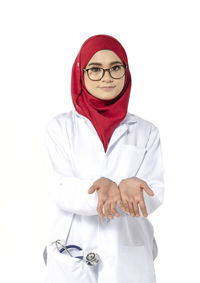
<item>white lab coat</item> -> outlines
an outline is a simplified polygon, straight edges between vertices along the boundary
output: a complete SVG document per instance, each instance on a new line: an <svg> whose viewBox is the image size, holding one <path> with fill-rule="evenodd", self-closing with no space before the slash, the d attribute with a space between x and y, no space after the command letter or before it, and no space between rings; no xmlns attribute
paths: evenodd
<svg viewBox="0 0 200 283"><path fill-rule="evenodd" d="M152 123L128 112L125 118L114 131L110 140L106 153L94 127L90 120L80 114L75 109L69 112L60 114L52 118L47 124L45 132L45 152L44 156L45 180L49 194L56 208L56 214L47 243L47 262L46 283L62 283L66 282L75 283L79 282L90 283L156 283L156 279L153 261L156 257L158 252L157 245L154 235L154 229L149 219L144 217L140 208L140 217L132 218L129 214L122 212L116 204L116 208L120 214L119 219L114 215L114 220L102 219L98 216L97 210L98 196L96 191L92 194L88 194L88 190L95 180L103 176L115 181L118 185L122 179L135 176L145 181L154 192L154 197L150 196L143 190L147 213L151 214L162 204L164 195L164 173L160 138L158 128ZM88 266L83 260L71 257L66 254L59 253L50 243L58 239L65 240L65 244L75 244L82 247L84 257L90 252L95 252L100 256L101 262L95 267Z"/></svg>

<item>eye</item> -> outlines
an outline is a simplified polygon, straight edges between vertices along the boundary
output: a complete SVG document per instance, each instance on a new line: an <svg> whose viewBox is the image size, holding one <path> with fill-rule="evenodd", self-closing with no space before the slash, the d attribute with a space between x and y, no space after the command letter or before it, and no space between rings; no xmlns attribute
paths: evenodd
<svg viewBox="0 0 200 283"><path fill-rule="evenodd" d="M100 70L100 68L96 67L89 69L93 72L99 72Z"/></svg>
<svg viewBox="0 0 200 283"><path fill-rule="evenodd" d="M113 66L112 69L112 70L117 71L121 69L121 66L119 65L115 65L117 66Z"/></svg>

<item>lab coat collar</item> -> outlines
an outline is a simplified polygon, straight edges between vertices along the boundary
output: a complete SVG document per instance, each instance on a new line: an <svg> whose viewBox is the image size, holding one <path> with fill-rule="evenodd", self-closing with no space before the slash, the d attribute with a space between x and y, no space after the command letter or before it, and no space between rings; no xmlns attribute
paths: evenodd
<svg viewBox="0 0 200 283"><path fill-rule="evenodd" d="M128 112L127 113L125 117L120 123L119 125L124 124L128 124L135 123L137 122L137 118L136 115L132 114ZM82 115L75 110L77 109L74 109L74 113L81 118L87 121L88 120L90 121L88 118Z"/></svg>
<svg viewBox="0 0 200 283"><path fill-rule="evenodd" d="M128 112L127 113L124 119L125 120L122 120L118 126L117 126L112 135L107 149L106 154L107 155L110 150L110 149L115 142L128 130L128 124L135 123L137 122L137 118L136 115L132 114ZM97 133L93 125L90 120L86 117L82 115L75 110L74 111L75 115L83 119L84 121L88 126L91 131L94 135L97 135Z"/></svg>

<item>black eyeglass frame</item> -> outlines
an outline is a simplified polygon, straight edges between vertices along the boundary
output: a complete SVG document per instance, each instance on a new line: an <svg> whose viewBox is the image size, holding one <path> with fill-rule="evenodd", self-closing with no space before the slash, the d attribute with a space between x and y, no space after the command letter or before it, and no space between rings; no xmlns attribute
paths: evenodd
<svg viewBox="0 0 200 283"><path fill-rule="evenodd" d="M88 78L93 81L98 81L102 79L104 77L105 71L108 71L111 78L116 79L121 79L126 73L127 67L125 64L120 64L122 65L115 65L117 66L121 66L125 67L125 71L123 75L123 76L119 77L121 78L116 78L112 77L111 72L110 70L114 67L112 67L108 69L106 69L98 67L92 67L87 69L83 68L83 71L87 71ZM98 68L103 70L103 73L101 78L97 80L94 80L89 77L88 72L91 68L92 69L94 68Z"/></svg>

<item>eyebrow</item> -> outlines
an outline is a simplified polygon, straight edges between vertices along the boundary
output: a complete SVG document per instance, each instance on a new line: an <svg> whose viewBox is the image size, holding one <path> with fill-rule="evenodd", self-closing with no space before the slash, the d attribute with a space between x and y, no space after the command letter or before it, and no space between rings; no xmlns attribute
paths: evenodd
<svg viewBox="0 0 200 283"><path fill-rule="evenodd" d="M93 62L89 64L88 65L88 66L93 65L97 65L102 66L102 64L97 62ZM114 61L109 64L112 65L118 63L122 64L122 62L118 61Z"/></svg>

